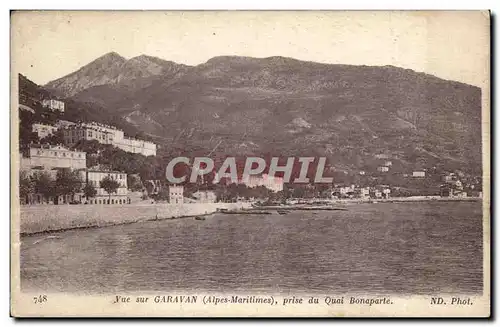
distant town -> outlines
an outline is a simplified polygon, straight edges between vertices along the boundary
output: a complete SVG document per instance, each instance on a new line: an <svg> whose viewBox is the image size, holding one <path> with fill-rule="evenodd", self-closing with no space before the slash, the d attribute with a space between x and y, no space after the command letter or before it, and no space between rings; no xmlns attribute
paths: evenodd
<svg viewBox="0 0 500 327"><path fill-rule="evenodd" d="M28 86L21 89L19 96L20 138L20 192L21 204L28 205L51 204L124 205L141 202L167 202L172 204L230 202L253 202L283 204L325 202L342 200L365 201L407 197L478 198L482 197L481 177L468 175L459 169L438 173L434 167L424 167L415 171L398 172L399 183L392 185L384 175L390 176L393 169L393 159L382 154L375 158L380 163L374 172L361 169L351 178L335 178L331 185L318 184L295 185L284 183L283 178L262 173L249 179L238 179L237 184L226 180L214 186L209 178L195 185L169 185L165 179L159 178L165 170L157 163L164 158L157 158L157 144L150 140L129 136L120 128L111 124L94 121L74 121L63 119L68 108L65 101L46 93L36 91ZM412 189L424 189L428 184L433 191L424 195L406 191L400 180L409 185L418 185ZM436 189L436 180L440 183Z"/></svg>

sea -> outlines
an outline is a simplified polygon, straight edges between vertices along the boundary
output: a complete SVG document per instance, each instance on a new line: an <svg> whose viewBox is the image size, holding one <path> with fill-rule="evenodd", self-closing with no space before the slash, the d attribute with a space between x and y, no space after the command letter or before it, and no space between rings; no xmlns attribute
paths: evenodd
<svg viewBox="0 0 500 327"><path fill-rule="evenodd" d="M201 221L190 218L147 222L101 228L95 228L21 237L21 291L81 294L117 294L143 292L231 292L288 294L309 293L334 294L346 293L419 295L448 293L469 294L481 294L483 290L483 230L481 202L421 202L417 203L366 203L345 205L345 211L291 211L282 215L277 213L248 215L214 214Z"/></svg>

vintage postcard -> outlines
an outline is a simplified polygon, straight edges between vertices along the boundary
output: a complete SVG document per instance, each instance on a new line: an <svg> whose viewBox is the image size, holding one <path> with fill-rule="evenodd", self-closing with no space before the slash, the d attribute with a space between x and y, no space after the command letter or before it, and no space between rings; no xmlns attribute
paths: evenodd
<svg viewBox="0 0 500 327"><path fill-rule="evenodd" d="M490 317L490 17L489 11L15 11L11 12L11 124L12 128L11 177L11 315L15 317Z"/></svg>

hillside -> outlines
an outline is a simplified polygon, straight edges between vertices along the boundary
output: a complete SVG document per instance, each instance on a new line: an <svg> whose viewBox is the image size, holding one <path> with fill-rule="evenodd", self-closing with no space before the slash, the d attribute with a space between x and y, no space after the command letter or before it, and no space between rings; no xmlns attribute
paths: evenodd
<svg viewBox="0 0 500 327"><path fill-rule="evenodd" d="M98 59L74 73L47 84L48 88L64 94L72 99L100 104L106 112L117 115L144 132L157 136L166 146L205 155L217 146L217 154L327 155L336 169L354 173L361 169L372 170L379 164L381 156L394 160L401 171L436 167L465 170L476 173L481 172L481 90L476 87L392 66L378 67L337 65L306 62L284 57L256 58L225 56L213 58L206 63L191 67L164 61L152 64L150 57L143 56L149 69L143 69L142 62L131 64L119 55L111 53ZM131 73L136 68L143 73Z"/></svg>
<svg viewBox="0 0 500 327"><path fill-rule="evenodd" d="M133 125L128 123L124 118L115 115L106 111L100 106L94 103L89 103L76 100L69 98L63 98L56 93L36 84L23 75L19 74L18 82L19 84L19 102L23 109L20 112L21 118L20 127L30 131L32 122L41 122L50 124L54 124L58 119L72 121L95 121L114 125L124 130L129 135L133 136L142 134L142 132ZM61 98L65 101L65 112L61 114L57 112L51 112L47 109L42 107L41 102L44 98Z"/></svg>

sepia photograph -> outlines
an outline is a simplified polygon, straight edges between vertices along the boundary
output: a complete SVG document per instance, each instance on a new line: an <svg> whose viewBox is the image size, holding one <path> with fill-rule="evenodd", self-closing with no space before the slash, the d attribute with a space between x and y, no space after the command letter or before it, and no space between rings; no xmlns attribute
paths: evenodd
<svg viewBox="0 0 500 327"><path fill-rule="evenodd" d="M25 11L11 11L11 316L21 317L490 317L490 11Z"/></svg>

